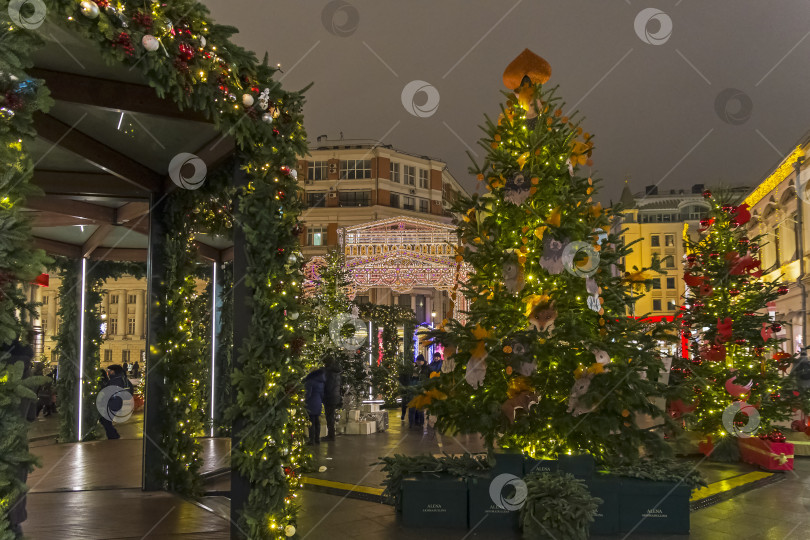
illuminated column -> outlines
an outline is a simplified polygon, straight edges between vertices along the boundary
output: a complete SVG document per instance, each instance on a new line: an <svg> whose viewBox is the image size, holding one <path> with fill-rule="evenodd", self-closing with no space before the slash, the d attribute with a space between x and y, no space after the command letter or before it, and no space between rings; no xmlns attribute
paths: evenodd
<svg viewBox="0 0 810 540"><path fill-rule="evenodd" d="M137 339L141 339L145 336L143 332L145 316L144 311L143 292L139 290L134 293L136 297L135 306L135 336Z"/></svg>
<svg viewBox="0 0 810 540"><path fill-rule="evenodd" d="M50 296L47 315L47 332L48 336L55 335L56 331L56 326L57 318L56 316L58 308L57 302L58 298L58 293Z"/></svg>
<svg viewBox="0 0 810 540"><path fill-rule="evenodd" d="M127 310L126 306L127 296L127 290L118 290L117 319L117 329L116 336L122 336L126 335L127 317Z"/></svg>

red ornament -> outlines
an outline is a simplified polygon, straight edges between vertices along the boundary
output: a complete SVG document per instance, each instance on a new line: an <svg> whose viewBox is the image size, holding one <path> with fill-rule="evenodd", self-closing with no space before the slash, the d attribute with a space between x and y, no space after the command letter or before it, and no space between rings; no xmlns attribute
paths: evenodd
<svg viewBox="0 0 810 540"><path fill-rule="evenodd" d="M751 243L749 247L750 251L754 253L758 252L759 248L759 245L755 243Z"/></svg>
<svg viewBox="0 0 810 540"><path fill-rule="evenodd" d="M687 339L690 339L692 336L692 332L690 331L687 331L683 332L683 337Z"/></svg>
<svg viewBox="0 0 810 540"><path fill-rule="evenodd" d="M683 279L689 287L698 287L703 284L704 278L701 276L695 276L689 273L684 273Z"/></svg>
<svg viewBox="0 0 810 540"><path fill-rule="evenodd" d="M94 0L97 5L102 8L107 8L109 5L109 1L107 0Z"/></svg>
<svg viewBox="0 0 810 540"><path fill-rule="evenodd" d="M719 257L719 253L717 252L711 252L709 255L709 257L713 259L717 259Z"/></svg>
<svg viewBox="0 0 810 540"><path fill-rule="evenodd" d="M728 213L732 211L733 207L730 205L725 205L721 206L721 208L722 211Z"/></svg>
<svg viewBox="0 0 810 540"><path fill-rule="evenodd" d="M132 21L147 30L151 30L153 23L151 16L141 12L137 12L132 15Z"/></svg>
<svg viewBox="0 0 810 540"><path fill-rule="evenodd" d="M737 338L735 341L736 344L741 345L747 343L747 340L743 338Z"/></svg>
<svg viewBox="0 0 810 540"><path fill-rule="evenodd" d="M750 240L746 237L741 237L738 241L739 244L744 245L744 246L749 244Z"/></svg>
<svg viewBox="0 0 810 540"><path fill-rule="evenodd" d="M713 287L709 284L708 283L704 283L699 287L698 291L701 296L707 296L711 295L713 291Z"/></svg>
<svg viewBox="0 0 810 540"><path fill-rule="evenodd" d="M703 197L708 199L709 198L712 196L712 192L709 190L707 189L702 192Z"/></svg>
<svg viewBox="0 0 810 540"><path fill-rule="evenodd" d="M693 263L696 261L697 257L695 254L688 254L686 258L689 263Z"/></svg>
<svg viewBox="0 0 810 540"><path fill-rule="evenodd" d="M780 323L776 322L774 323L773 323L771 327L773 330L773 331L778 333L779 332L782 330L782 326Z"/></svg>
<svg viewBox="0 0 810 540"><path fill-rule="evenodd" d="M786 440L786 438L784 434L777 430L775 430L768 434L767 438L772 442L780 443L784 443Z"/></svg>
<svg viewBox="0 0 810 540"><path fill-rule="evenodd" d="M789 287L783 285L779 287L778 286L777 292L778 294L783 296L787 294L789 291Z"/></svg>
<svg viewBox="0 0 810 540"><path fill-rule="evenodd" d="M44 287L48 287L49 285L49 274L45 273L43 273L38 276L35 279L33 283L40 286Z"/></svg>
<svg viewBox="0 0 810 540"><path fill-rule="evenodd" d="M730 317L727 317L723 320L718 317L717 324L717 334L715 338L715 343L719 345L721 343L731 341L733 329L732 331L733 322Z"/></svg>
<svg viewBox="0 0 810 540"><path fill-rule="evenodd" d="M739 289L735 288L731 288L730 290L729 288L729 293L731 296L735 296L739 294L740 294L741 291Z"/></svg>
<svg viewBox="0 0 810 540"><path fill-rule="evenodd" d="M189 62L194 58L195 52L193 47L185 43L180 43L178 46L179 53L179 58L185 62Z"/></svg>
<svg viewBox="0 0 810 540"><path fill-rule="evenodd" d="M733 209L733 213L734 217L731 223L737 226L742 225L746 223L750 220L751 216L750 212L748 210L748 204L743 204Z"/></svg>
<svg viewBox="0 0 810 540"><path fill-rule="evenodd" d="M713 224L714 220L714 218L704 218L700 220L700 226L702 230L706 230L707 229Z"/></svg>

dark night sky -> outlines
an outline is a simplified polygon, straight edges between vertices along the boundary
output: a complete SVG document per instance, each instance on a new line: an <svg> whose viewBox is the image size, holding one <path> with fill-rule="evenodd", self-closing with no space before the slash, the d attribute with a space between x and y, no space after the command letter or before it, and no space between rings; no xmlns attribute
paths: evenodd
<svg viewBox="0 0 810 540"><path fill-rule="evenodd" d="M295 90L316 83L307 93L306 126L310 141L325 133L334 140L342 130L346 139L378 139L410 152L446 160L452 173L469 188L476 184L468 174L467 147L483 155L476 143L484 114L497 115L503 68L526 46L547 59L554 70L549 84L559 85L562 97L585 116L584 128L596 134L595 170L605 181L601 195L602 200L617 199L627 175L634 192L651 183L663 189L687 188L694 183L756 184L810 127L810 108L806 99L810 88L810 4L805 0L760 1L748 0L646 0L500 0L275 0L204 0L216 21L240 28L235 41L282 65L284 87ZM404 87L415 79L434 85L440 97L438 108L431 116L419 117L407 112L400 99ZM643 42L633 24L645 7L664 12L638 28L641 36L660 45ZM415 100L420 105L427 97L421 92ZM667 21L673 28L666 37Z"/></svg>

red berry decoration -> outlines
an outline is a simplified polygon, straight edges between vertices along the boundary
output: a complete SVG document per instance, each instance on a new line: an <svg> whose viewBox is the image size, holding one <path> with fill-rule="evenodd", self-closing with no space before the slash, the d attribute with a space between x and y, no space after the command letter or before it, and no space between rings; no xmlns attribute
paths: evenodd
<svg viewBox="0 0 810 540"><path fill-rule="evenodd" d="M779 287L778 286L777 292L778 294L783 296L787 294L789 291L789 287L783 285Z"/></svg>
<svg viewBox="0 0 810 540"><path fill-rule="evenodd" d="M729 205L723 205L721 208L722 211L728 213L732 211L733 210L733 206Z"/></svg>
<svg viewBox="0 0 810 540"><path fill-rule="evenodd" d="M180 53L179 56L184 62L188 62L192 60L195 53L193 47L185 43L181 43L177 46Z"/></svg>
<svg viewBox="0 0 810 540"><path fill-rule="evenodd" d="M692 336L692 332L690 331L687 331L683 332L683 337L687 339L691 338Z"/></svg>
<svg viewBox="0 0 810 540"><path fill-rule="evenodd" d="M755 243L751 243L749 247L749 250L754 253L758 252L759 249L759 245Z"/></svg>
<svg viewBox="0 0 810 540"><path fill-rule="evenodd" d="M135 55L135 50L131 40L131 36L127 33L122 31L117 34L112 44L113 48L118 48L124 51L127 56L132 57Z"/></svg>
<svg viewBox="0 0 810 540"><path fill-rule="evenodd" d="M782 329L782 325L779 323L775 323L777 322L773 323L771 327L774 332L780 332Z"/></svg>
<svg viewBox="0 0 810 540"><path fill-rule="evenodd" d="M689 263L693 263L696 261L697 257L695 254L688 254L686 258Z"/></svg>
<svg viewBox="0 0 810 540"><path fill-rule="evenodd" d="M709 198L712 196L712 192L709 190L707 189L702 192L703 197L708 199Z"/></svg>
<svg viewBox="0 0 810 540"><path fill-rule="evenodd" d="M719 257L719 253L715 252L711 252L709 255L710 258L715 259Z"/></svg>
<svg viewBox="0 0 810 540"><path fill-rule="evenodd" d="M750 241L747 237L741 237L738 241L739 244L744 245L748 245Z"/></svg>
<svg viewBox="0 0 810 540"><path fill-rule="evenodd" d="M735 296L739 294L740 294L740 290L736 288L731 288L730 290L729 288L729 293L731 296Z"/></svg>
<svg viewBox="0 0 810 540"><path fill-rule="evenodd" d="M741 345L747 343L747 340L743 338L737 338L735 341L736 344Z"/></svg>
<svg viewBox="0 0 810 540"><path fill-rule="evenodd" d="M704 228L708 228L711 222L710 221L708 218L705 218L700 220L700 226Z"/></svg>

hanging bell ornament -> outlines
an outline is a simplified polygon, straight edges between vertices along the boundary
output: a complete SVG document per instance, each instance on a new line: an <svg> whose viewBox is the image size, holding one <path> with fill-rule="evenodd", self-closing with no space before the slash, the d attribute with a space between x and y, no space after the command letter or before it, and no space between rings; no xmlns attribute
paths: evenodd
<svg viewBox="0 0 810 540"><path fill-rule="evenodd" d="M90 1L82 1L80 5L81 13L86 17L90 19L94 19L98 17L99 13L99 9L98 5L94 2Z"/></svg>
<svg viewBox="0 0 810 540"><path fill-rule="evenodd" d="M252 94L247 93L242 95L242 102L245 107L252 107L255 101L255 100Z"/></svg>
<svg viewBox="0 0 810 540"><path fill-rule="evenodd" d="M148 35L144 35L141 41L143 46L147 51L152 52L156 51L160 45L159 40L154 36L146 34Z"/></svg>
<svg viewBox="0 0 810 540"><path fill-rule="evenodd" d="M262 116L262 120L267 123L272 123L273 121L273 115L270 113L264 113Z"/></svg>

